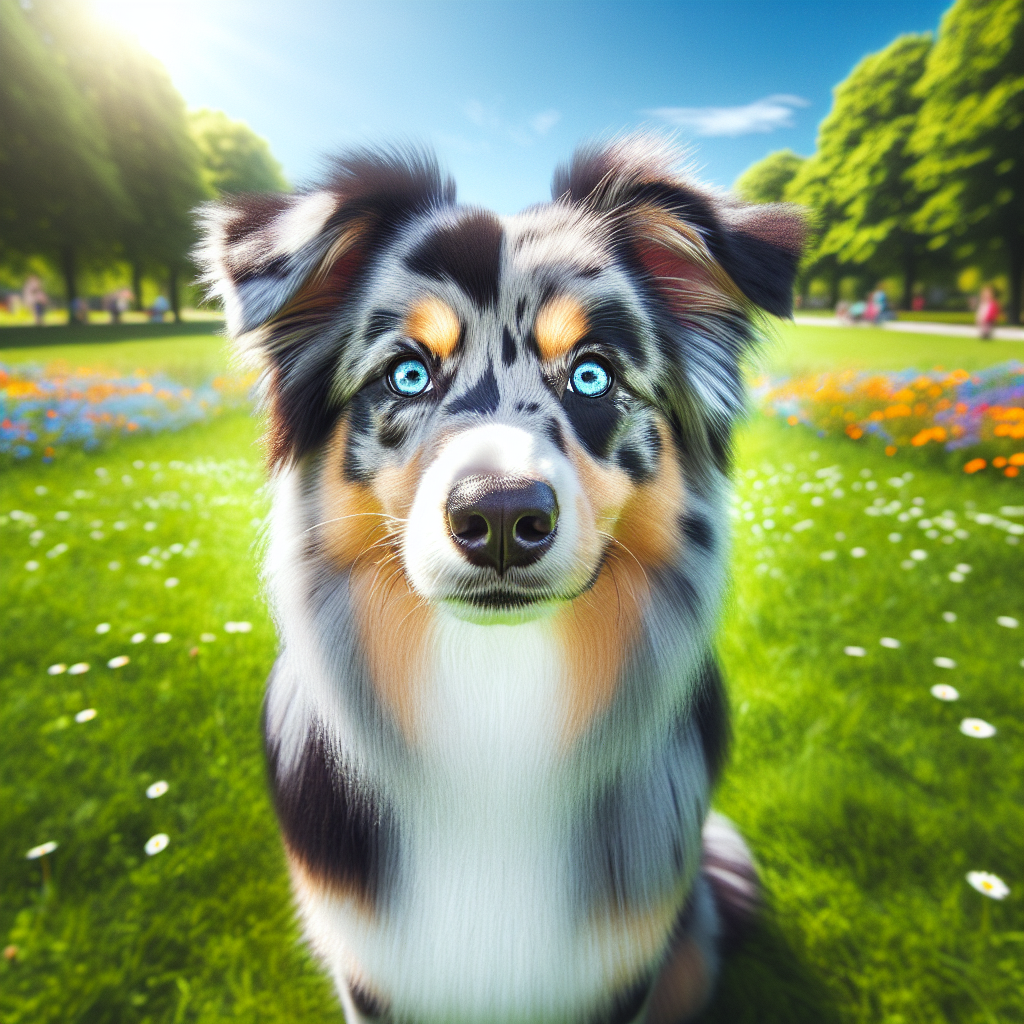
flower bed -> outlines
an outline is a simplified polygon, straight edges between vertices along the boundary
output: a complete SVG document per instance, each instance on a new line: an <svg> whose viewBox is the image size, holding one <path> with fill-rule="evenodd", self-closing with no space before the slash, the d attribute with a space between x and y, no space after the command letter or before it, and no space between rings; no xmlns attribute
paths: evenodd
<svg viewBox="0 0 1024 1024"><path fill-rule="evenodd" d="M185 387L160 374L148 374L142 371L122 376L107 370L82 367L72 370L65 364L55 363L45 368L0 365L0 458L52 460L63 447L94 449L107 439L121 435L176 430L246 404L255 376L221 376L198 388Z"/></svg>
<svg viewBox="0 0 1024 1024"><path fill-rule="evenodd" d="M962 370L879 372L843 371L780 379L762 378L755 382L754 393L758 404L767 414L784 418L791 426L808 425L822 437L842 433L854 441L876 440L885 446L886 455L894 456L901 449L928 449L950 453L968 474L991 469L1011 478L1019 475L1024 464L1024 362L1010 361L972 374Z"/></svg>

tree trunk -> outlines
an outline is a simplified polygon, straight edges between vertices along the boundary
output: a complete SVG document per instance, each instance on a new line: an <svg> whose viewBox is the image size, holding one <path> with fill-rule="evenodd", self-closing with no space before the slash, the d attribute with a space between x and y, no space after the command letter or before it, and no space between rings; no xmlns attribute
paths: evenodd
<svg viewBox="0 0 1024 1024"><path fill-rule="evenodd" d="M831 270L829 277L829 305L834 310L839 301L841 278L841 270L837 264Z"/></svg>
<svg viewBox="0 0 1024 1024"><path fill-rule="evenodd" d="M143 269L140 261L132 261L132 283L133 299L132 306L135 311L140 312L143 310L142 299L142 289Z"/></svg>
<svg viewBox="0 0 1024 1024"><path fill-rule="evenodd" d="M1021 321L1022 277L1024 273L1024 239L1019 236L1008 241L1009 267L1009 299L1006 312L1008 324L1019 325Z"/></svg>
<svg viewBox="0 0 1024 1024"><path fill-rule="evenodd" d="M76 276L76 256L74 248L69 245L62 248L60 256L61 270L64 281L64 287L67 307L68 325L76 324L74 305L78 297Z"/></svg>
<svg viewBox="0 0 1024 1024"><path fill-rule="evenodd" d="M916 283L916 275L917 255L912 242L905 250L903 264L903 293L901 303L901 309L908 311L912 310L914 284Z"/></svg>
<svg viewBox="0 0 1024 1024"><path fill-rule="evenodd" d="M169 272L168 286L169 294L169 299L172 313L173 321L178 324L181 320L180 313L179 275L177 268L172 268Z"/></svg>

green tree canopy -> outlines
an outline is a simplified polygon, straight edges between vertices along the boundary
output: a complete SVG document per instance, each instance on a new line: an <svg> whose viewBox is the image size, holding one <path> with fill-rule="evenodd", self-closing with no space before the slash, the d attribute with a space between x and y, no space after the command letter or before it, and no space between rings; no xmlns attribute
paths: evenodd
<svg viewBox="0 0 1024 1024"><path fill-rule="evenodd" d="M190 130L202 156L204 182L213 194L226 195L253 192L286 191L288 187L280 165L272 154L268 142L243 122L233 120L221 111L202 109L189 113Z"/></svg>
<svg viewBox="0 0 1024 1024"><path fill-rule="evenodd" d="M67 53L58 39L44 30L36 6L26 11L14 0L0 0L0 169L0 254L5 257L42 255L63 269L69 302L75 298L75 269L81 259L109 255L116 236L116 225L135 213L109 145L104 123L90 97L71 72Z"/></svg>
<svg viewBox="0 0 1024 1024"><path fill-rule="evenodd" d="M783 201L787 187L806 160L788 148L772 153L746 170L734 183L733 189L742 200L753 203L775 203Z"/></svg>
<svg viewBox="0 0 1024 1024"><path fill-rule="evenodd" d="M833 107L819 128L817 152L809 175L793 185L811 193L816 207L830 210L828 222L823 225L818 244L820 256L834 256L840 265L855 265L878 277L899 270L904 280L903 303L909 305L928 239L918 230L916 218L922 204L922 193L907 174L915 159L907 144L916 122L921 100L915 89L932 43L929 36L904 35L883 50L864 58L835 90Z"/></svg>
<svg viewBox="0 0 1024 1024"><path fill-rule="evenodd" d="M1007 272L1010 284L1009 320L1020 322L1022 274L1024 270L1024 203L1021 185L1024 156L1024 7L1019 0L957 0L943 18L938 36L915 92L923 102L909 148L920 158L910 172L918 187L931 194L916 217L920 230L933 233L935 247L961 239L988 268L998 265Z"/></svg>

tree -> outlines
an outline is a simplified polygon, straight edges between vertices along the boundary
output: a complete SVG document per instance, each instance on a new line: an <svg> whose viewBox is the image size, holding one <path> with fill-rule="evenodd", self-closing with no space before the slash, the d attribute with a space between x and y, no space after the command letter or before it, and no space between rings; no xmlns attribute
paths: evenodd
<svg viewBox="0 0 1024 1024"><path fill-rule="evenodd" d="M934 233L933 245L942 247L960 239L984 266L1001 265L1009 277L1008 320L1020 323L1022 278L1024 271L1024 202L1021 188L1024 154L1024 9L1018 0L957 0L946 14L916 92L923 103L909 147L918 158L910 173L917 186L932 193L916 217L920 230Z"/></svg>
<svg viewBox="0 0 1024 1024"><path fill-rule="evenodd" d="M77 296L76 279L81 260L109 255L114 239L113 226L133 211L108 145L104 126L92 103L69 72L67 57L53 36L40 30L35 8L26 13L14 0L0 0L0 167L0 250L24 257L43 254L62 270L69 309Z"/></svg>
<svg viewBox="0 0 1024 1024"><path fill-rule="evenodd" d="M221 111L202 109L189 113L190 130L201 154L204 179L208 189L215 194L224 195L258 192L285 191L288 187L280 165L272 155L268 142L243 122L233 120Z"/></svg>
<svg viewBox="0 0 1024 1024"><path fill-rule="evenodd" d="M733 189L742 200L753 203L777 203L783 201L787 187L805 162L805 158L795 154L792 150L784 149L772 153L746 170L734 183Z"/></svg>
<svg viewBox="0 0 1024 1024"><path fill-rule="evenodd" d="M907 146L922 102L915 87L922 74L931 43L929 35L901 35L884 50L864 58L834 91L833 107L819 128L815 175L818 189L828 191L832 214L818 244L822 256L834 255L840 265L853 266L876 278L895 271L903 277L903 308L910 308L914 285L928 252L928 236L919 228L917 219L924 197L907 172L917 159Z"/></svg>

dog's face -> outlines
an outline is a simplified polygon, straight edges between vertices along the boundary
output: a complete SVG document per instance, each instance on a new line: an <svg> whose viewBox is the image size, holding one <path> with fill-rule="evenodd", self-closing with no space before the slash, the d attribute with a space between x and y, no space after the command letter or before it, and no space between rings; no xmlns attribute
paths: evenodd
<svg viewBox="0 0 1024 1024"><path fill-rule="evenodd" d="M737 207L679 181L659 144L635 140L582 152L555 178L556 201L509 218L455 205L453 190L427 159L369 155L348 160L324 188L293 196L240 200L210 211L203 257L215 291L225 299L230 330L265 357L271 462L299 467L316 519L311 543L327 568L352 574L364 597L385 590L477 622L508 622L548 615L588 595L587 608L603 605L611 632L643 606L649 591L688 563L697 576L724 526L711 504L726 466L731 425L742 404L740 360L751 339L754 306L786 314L801 235L799 218L785 207Z"/></svg>

